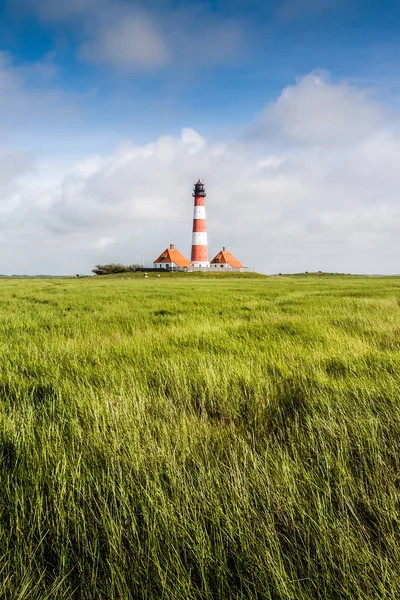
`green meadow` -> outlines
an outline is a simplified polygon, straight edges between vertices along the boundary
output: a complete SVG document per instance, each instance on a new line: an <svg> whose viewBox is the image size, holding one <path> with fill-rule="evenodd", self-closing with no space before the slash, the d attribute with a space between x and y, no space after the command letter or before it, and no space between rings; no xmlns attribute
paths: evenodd
<svg viewBox="0 0 400 600"><path fill-rule="evenodd" d="M0 598L9 600L242 599L288 600L337 599L400 599L400 278L326 277L157 277L151 272L148 277L68 279L0 280Z"/></svg>

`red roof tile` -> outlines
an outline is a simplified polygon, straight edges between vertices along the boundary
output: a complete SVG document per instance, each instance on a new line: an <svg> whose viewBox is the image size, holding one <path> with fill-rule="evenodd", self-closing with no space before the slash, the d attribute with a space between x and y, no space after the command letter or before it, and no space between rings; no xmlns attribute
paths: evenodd
<svg viewBox="0 0 400 600"><path fill-rule="evenodd" d="M230 252L226 250L222 250L211 260L210 264L227 264L234 268L244 268L244 267Z"/></svg>
<svg viewBox="0 0 400 600"><path fill-rule="evenodd" d="M167 248L153 263L172 263L176 264L179 268L188 267L192 267L191 263L175 248Z"/></svg>

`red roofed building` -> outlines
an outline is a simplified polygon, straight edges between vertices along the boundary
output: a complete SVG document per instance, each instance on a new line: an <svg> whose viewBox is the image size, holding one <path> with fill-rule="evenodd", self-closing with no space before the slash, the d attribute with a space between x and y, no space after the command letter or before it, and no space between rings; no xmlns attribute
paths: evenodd
<svg viewBox="0 0 400 600"><path fill-rule="evenodd" d="M176 269L191 268L192 266L190 262L177 250L173 244L170 244L170 247L165 250L153 263L153 268L157 268L169 270L172 269Z"/></svg>
<svg viewBox="0 0 400 600"><path fill-rule="evenodd" d="M235 270L246 270L242 263L238 260L224 247L211 261L210 264L212 270L216 269Z"/></svg>

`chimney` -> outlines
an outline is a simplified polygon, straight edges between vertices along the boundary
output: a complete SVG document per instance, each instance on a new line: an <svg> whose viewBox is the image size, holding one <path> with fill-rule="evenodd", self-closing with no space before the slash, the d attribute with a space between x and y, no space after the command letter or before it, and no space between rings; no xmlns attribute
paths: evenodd
<svg viewBox="0 0 400 600"><path fill-rule="evenodd" d="M170 244L170 248L171 250L175 248L174 244Z"/></svg>
<svg viewBox="0 0 400 600"><path fill-rule="evenodd" d="M224 253L226 251L226 247L224 246L222 250L223 250Z"/></svg>

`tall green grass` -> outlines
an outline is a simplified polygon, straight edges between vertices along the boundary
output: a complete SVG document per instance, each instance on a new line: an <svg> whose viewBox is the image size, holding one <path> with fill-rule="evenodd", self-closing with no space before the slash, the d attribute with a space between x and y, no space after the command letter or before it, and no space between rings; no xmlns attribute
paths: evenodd
<svg viewBox="0 0 400 600"><path fill-rule="evenodd" d="M169 279L152 276L148 279L116 280L109 279L0 281L0 597L6 599L212 599L400 599L399 497L400 493L400 279L369 278Z"/></svg>

